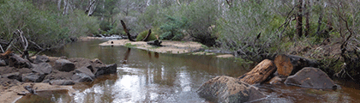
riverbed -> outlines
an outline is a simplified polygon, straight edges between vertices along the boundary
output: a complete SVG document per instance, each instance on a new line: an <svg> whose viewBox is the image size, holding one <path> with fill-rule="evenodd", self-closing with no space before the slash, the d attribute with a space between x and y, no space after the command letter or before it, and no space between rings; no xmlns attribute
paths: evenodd
<svg viewBox="0 0 360 103"><path fill-rule="evenodd" d="M173 54L150 52L144 50L121 47L108 47L98 46L105 40L93 40L89 41L85 41L72 43L67 45L62 48L44 54L51 56L65 56L69 58L80 57L92 59L97 58L107 64L114 63L118 63L118 73L101 77L90 83L80 83L73 86L76 91L71 100L65 96L57 96L59 92L53 92L53 96L45 97L58 103L63 102L92 103L122 103L145 102L176 103L207 103L207 101L197 95L196 90L205 82L214 77L222 75L237 77L249 71L254 67L255 63L238 60L234 58L218 58L213 55L200 55L178 54ZM261 91L267 95L266 101L271 102L340 102L345 103L360 102L360 91L359 84L352 82L335 80L341 87L341 89L335 90L321 90L282 85L272 85L265 83L261 85L257 85ZM28 99L34 100L39 99L45 99L38 96L34 96Z"/></svg>

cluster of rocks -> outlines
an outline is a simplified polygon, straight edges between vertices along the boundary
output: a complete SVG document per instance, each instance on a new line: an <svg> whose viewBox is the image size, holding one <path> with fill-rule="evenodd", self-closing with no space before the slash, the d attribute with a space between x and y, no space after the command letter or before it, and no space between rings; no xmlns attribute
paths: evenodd
<svg viewBox="0 0 360 103"><path fill-rule="evenodd" d="M34 58L29 59L29 60L21 58L20 55L12 54L5 57L0 58L0 77L1 81L22 82L32 82L39 83L37 82L49 83L52 85L72 85L78 82L90 82L99 76L109 74L116 73L117 69L117 65L113 64L107 65L102 63L100 60L96 59L93 60L81 58L74 58L66 59L66 57L53 57L43 56L39 55ZM10 83L5 84L4 82L3 87Z"/></svg>
<svg viewBox="0 0 360 103"><path fill-rule="evenodd" d="M335 89L339 87L329 77L326 73L319 69L315 68L318 64L317 62L309 59L297 56L289 55L277 55L274 61L266 59L261 62L256 66L249 72L237 78L225 76L219 76L211 79L202 85L197 91L200 97L202 97L210 101L216 102L227 103L254 102L264 101L266 96L258 90L258 88L254 86L255 84L268 83L275 85L284 83L282 84L297 86L305 88L326 89Z"/></svg>

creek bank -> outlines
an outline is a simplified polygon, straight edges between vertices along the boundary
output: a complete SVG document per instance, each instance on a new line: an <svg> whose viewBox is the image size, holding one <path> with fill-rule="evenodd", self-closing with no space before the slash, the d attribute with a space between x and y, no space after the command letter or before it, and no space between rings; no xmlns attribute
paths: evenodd
<svg viewBox="0 0 360 103"><path fill-rule="evenodd" d="M140 49L150 51L152 52L165 53L180 54L194 52L203 50L202 44L196 42L186 41L162 41L162 46L153 46L146 43L148 42L140 41L133 42L126 39L121 39L123 40L110 40L106 42L100 44L100 46L123 46Z"/></svg>
<svg viewBox="0 0 360 103"><path fill-rule="evenodd" d="M261 62L256 66L249 72L237 78L225 76L220 76L213 78L206 82L199 88L197 92L199 96L213 102L219 102L232 103L260 101L264 100L265 96L254 86L264 83L269 83L273 85L281 84L285 84L291 86L296 86L304 88L311 88L325 90L334 90L340 87L331 80L329 76L321 70L315 67L318 66L317 62L310 59L305 58L297 56L289 55L277 55L274 61L266 59ZM256 95L252 94L255 93Z"/></svg>
<svg viewBox="0 0 360 103"><path fill-rule="evenodd" d="M42 90L64 89L68 90L72 89L71 86L58 86L61 85L73 85L80 82L92 82L96 78L104 75L116 73L117 69L117 64L110 64L108 65L103 63L97 59L92 60L83 58L71 58L67 59L66 57L50 57L43 55L44 56L39 55L28 60L26 59L22 59L19 55L11 53L0 57L0 61L5 61L5 65L0 66L0 98L7 98L11 95L18 98L21 97L17 94L24 91L24 86L28 86L31 84L36 86L32 86L35 91ZM8 99L0 99L0 102L9 102L15 101L16 98L12 98ZM25 94L29 94L29 92L25 92ZM3 94L9 94L7 95L1 95ZM37 90L34 88L37 87Z"/></svg>

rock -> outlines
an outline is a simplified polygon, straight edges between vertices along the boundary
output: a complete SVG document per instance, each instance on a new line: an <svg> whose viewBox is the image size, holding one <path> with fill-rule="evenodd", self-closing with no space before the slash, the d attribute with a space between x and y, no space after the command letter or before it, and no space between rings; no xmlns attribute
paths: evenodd
<svg viewBox="0 0 360 103"><path fill-rule="evenodd" d="M14 79L21 81L21 78L23 77L21 77L19 72L12 72L14 73L10 73L2 75L3 78Z"/></svg>
<svg viewBox="0 0 360 103"><path fill-rule="evenodd" d="M19 68L32 68L32 67L31 63L27 60L22 58L18 55L12 55L11 57L10 55L9 66Z"/></svg>
<svg viewBox="0 0 360 103"><path fill-rule="evenodd" d="M45 75L44 74L36 73L28 73L26 74L22 74L22 82L40 82L44 80Z"/></svg>
<svg viewBox="0 0 360 103"><path fill-rule="evenodd" d="M55 65L54 68L60 71L62 71L69 72L74 70L75 68L75 67L74 63L73 63L68 60L64 59L60 59L55 61Z"/></svg>
<svg viewBox="0 0 360 103"><path fill-rule="evenodd" d="M281 78L278 76L276 76L272 78L269 83L274 85L275 84L280 84L287 78Z"/></svg>
<svg viewBox="0 0 360 103"><path fill-rule="evenodd" d="M238 103L247 102L259 99L264 97L266 96L259 91L258 92L257 88L244 82L240 81L237 79L232 77L224 76L218 76L216 77L211 79L202 85L197 91L200 97L204 98L211 101L211 102L228 103Z"/></svg>
<svg viewBox="0 0 360 103"><path fill-rule="evenodd" d="M95 74L95 77L98 77L102 75L111 74L116 73L117 69L117 64L109 64L111 65L106 65L98 67L95 67L95 72L96 70Z"/></svg>
<svg viewBox="0 0 360 103"><path fill-rule="evenodd" d="M73 81L78 82L92 82L93 80L94 79L90 76L84 73L78 73L74 74L71 78Z"/></svg>
<svg viewBox="0 0 360 103"><path fill-rule="evenodd" d="M284 83L288 85L292 85L302 87L308 88L325 89L336 89L337 87L337 85L330 79L326 73L321 70L317 68L309 67L305 67L294 75L290 76L286 79Z"/></svg>
<svg viewBox="0 0 360 103"><path fill-rule="evenodd" d="M90 62L92 63L103 64L101 60L100 62L100 60L96 58L96 59L91 60Z"/></svg>
<svg viewBox="0 0 360 103"><path fill-rule="evenodd" d="M49 62L50 61L48 57L44 55L43 56L41 55L37 55L35 61L34 59L34 63L35 63L38 64L36 63Z"/></svg>
<svg viewBox="0 0 360 103"><path fill-rule="evenodd" d="M95 78L95 76L92 72L88 67L83 67L78 69L77 70L76 68L75 73L82 73L89 76L89 77L94 78Z"/></svg>
<svg viewBox="0 0 360 103"><path fill-rule="evenodd" d="M0 66L6 66L8 64L6 64L5 60L0 59Z"/></svg>
<svg viewBox="0 0 360 103"><path fill-rule="evenodd" d="M52 80L71 80L71 78L75 73L74 71L70 72L64 72L56 70L53 70L52 73L46 76L44 82L46 83Z"/></svg>
<svg viewBox="0 0 360 103"><path fill-rule="evenodd" d="M52 66L50 64L44 62L37 64L35 64L33 69L31 70L38 73L45 74L46 75L51 73L52 71Z"/></svg>
<svg viewBox="0 0 360 103"><path fill-rule="evenodd" d="M74 85L75 83L71 80L52 80L48 83L51 85Z"/></svg>
<svg viewBox="0 0 360 103"><path fill-rule="evenodd" d="M249 72L239 77L240 81L247 82L245 83L251 84L251 85L260 83L266 80L276 69L275 65L274 64L271 60L267 59L265 59L256 66Z"/></svg>

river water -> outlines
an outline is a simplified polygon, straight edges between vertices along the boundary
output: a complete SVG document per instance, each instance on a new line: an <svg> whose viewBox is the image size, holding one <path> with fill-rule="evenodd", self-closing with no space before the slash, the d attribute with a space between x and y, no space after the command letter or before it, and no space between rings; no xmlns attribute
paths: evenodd
<svg viewBox="0 0 360 103"><path fill-rule="evenodd" d="M95 40L91 41L70 43L62 48L45 54L52 56L65 56L71 58L76 57L80 57L92 59L97 58L107 64L114 63L118 64L118 73L97 78L94 82L76 84L74 87L77 91L70 101L67 96L48 97L50 101L55 102L97 103L123 103L146 102L173 103L207 103L207 101L197 95L196 90L206 81L214 77L222 75L237 77L251 70L255 64L237 60L233 58L229 59L216 58L215 56L210 56L178 54L160 54L136 49L132 49L124 47L102 47L97 44L105 41L101 40ZM360 94L359 85L353 82L341 81L336 81L342 88L338 90L320 90L281 85L271 85L266 83L257 86L259 90L268 96L260 102L332 102L351 103L360 102ZM38 98L34 96L30 99L45 99L43 98Z"/></svg>

